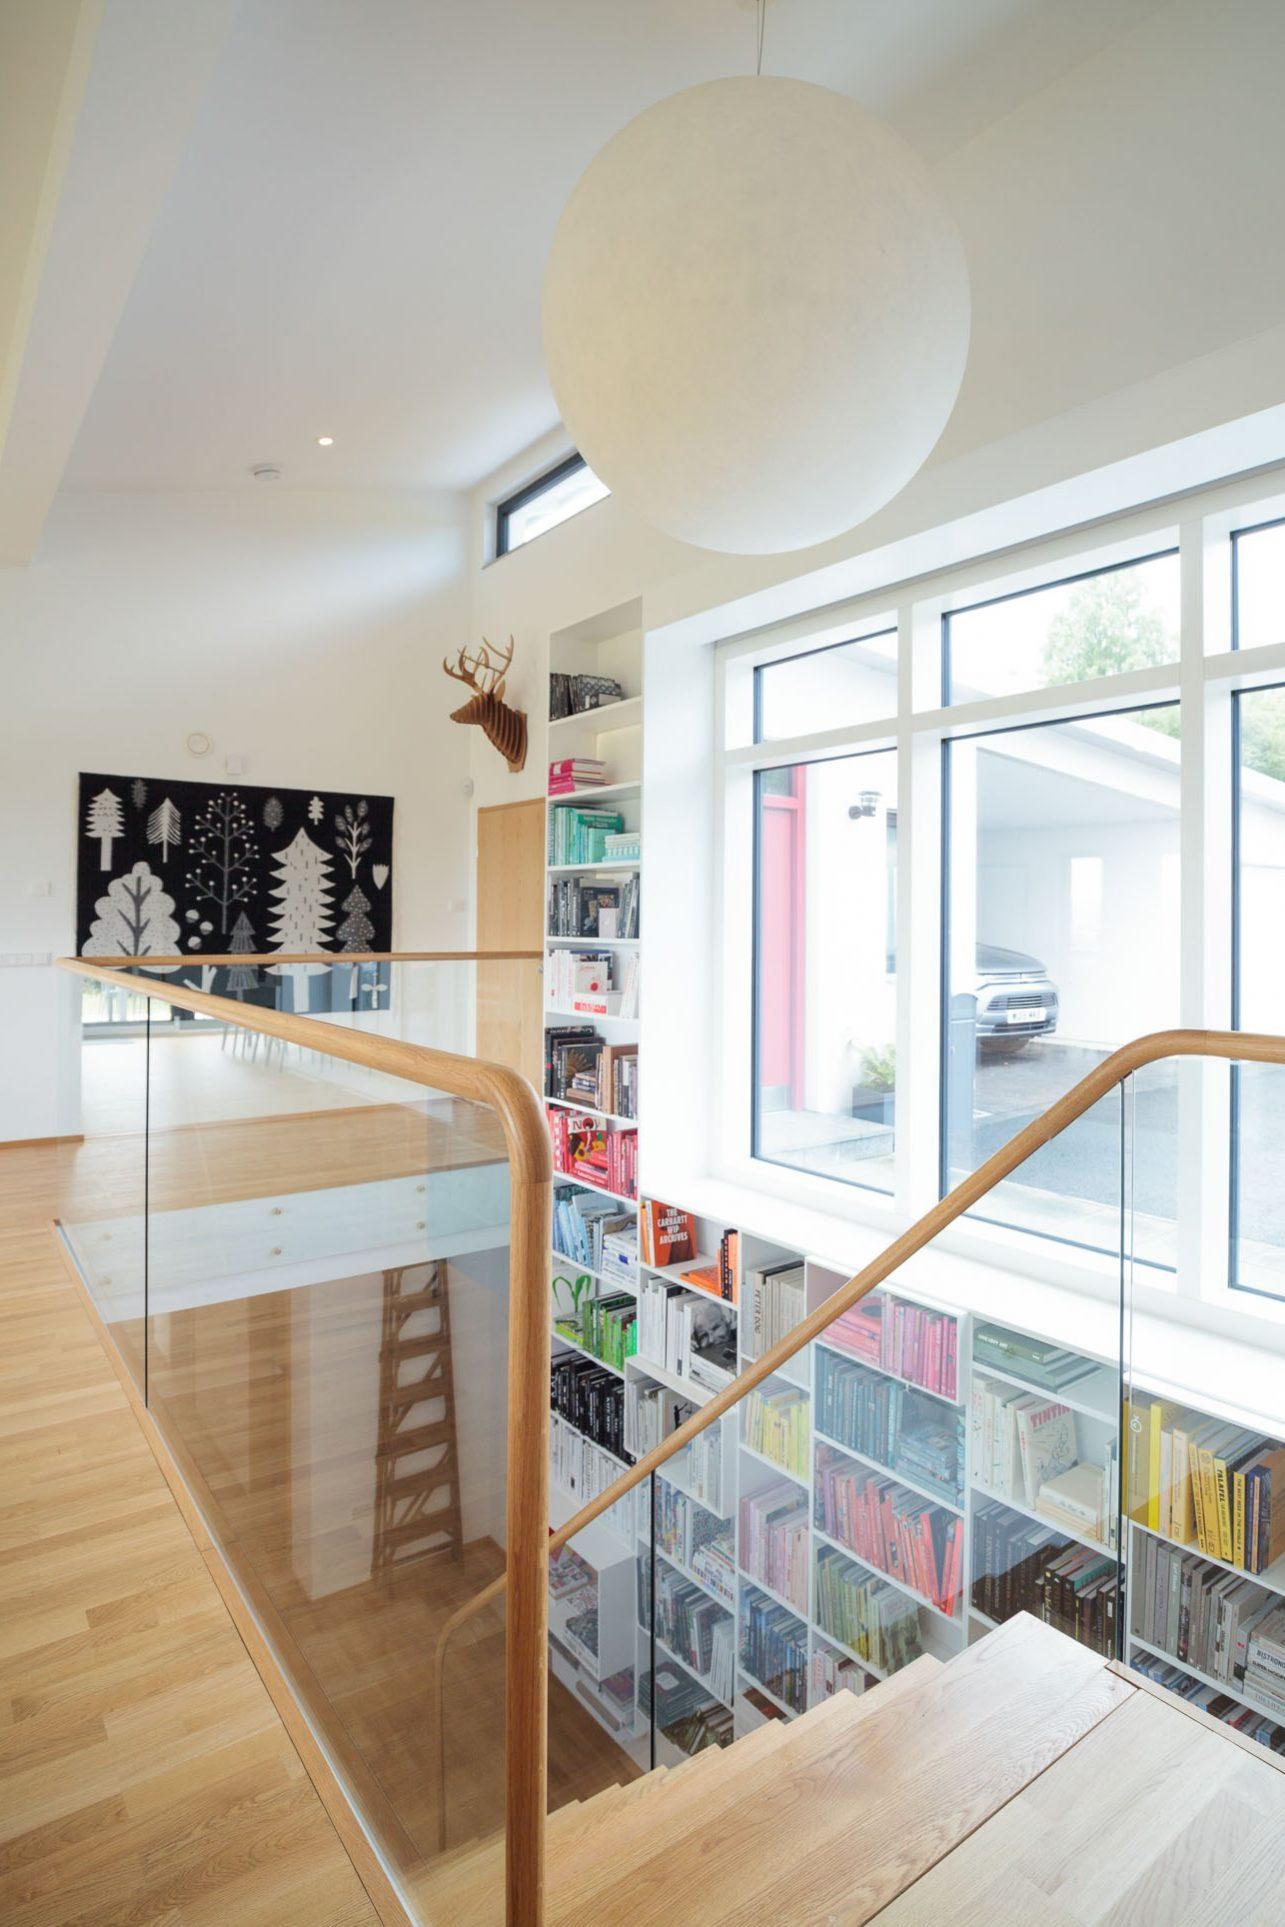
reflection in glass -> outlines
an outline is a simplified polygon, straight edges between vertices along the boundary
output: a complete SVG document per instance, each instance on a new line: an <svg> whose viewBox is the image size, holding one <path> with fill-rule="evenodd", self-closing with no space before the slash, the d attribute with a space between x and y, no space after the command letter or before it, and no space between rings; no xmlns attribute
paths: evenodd
<svg viewBox="0 0 1285 1927"><path fill-rule="evenodd" d="M1234 698L1239 749L1238 794L1237 946L1236 1027L1274 1033L1285 1031L1285 985L1280 966L1285 937L1285 687L1244 692ZM1279 1148L1285 1128L1285 1072L1277 1066L1242 1064L1232 1072L1236 1102L1233 1284L1285 1297L1285 1189L1281 1183Z"/></svg>
<svg viewBox="0 0 1285 1927"><path fill-rule="evenodd" d="M1233 614L1235 646L1244 650L1285 640L1285 521L1275 521L1256 528L1235 532L1233 543L1235 597Z"/></svg>
<svg viewBox="0 0 1285 1927"><path fill-rule="evenodd" d="M887 1193L892 1192L895 1125L897 764L894 750L761 771L756 778L756 910L754 1156Z"/></svg>
<svg viewBox="0 0 1285 1927"><path fill-rule="evenodd" d="M755 742L765 742L892 717L897 707L897 631L893 628L865 637L808 651L755 668Z"/></svg>
<svg viewBox="0 0 1285 1927"><path fill-rule="evenodd" d="M946 701L955 702L1076 683L1176 662L1179 654L1179 563L1176 551L1115 568L1097 571L1034 590L999 597L950 613L944 620Z"/></svg>
<svg viewBox="0 0 1285 1927"><path fill-rule="evenodd" d="M950 888L944 1049L946 1189L950 1187L1035 1118L1122 1042L1177 1022L1179 943L1179 710L1172 706L956 740L947 746ZM1118 1134L1115 1114L1099 1105L1028 1162L979 1207L988 1218L1112 1253L1118 1249ZM1173 1265L1177 1070L1172 1067L1147 1088L1135 1148L1140 1254L1153 1263Z"/></svg>

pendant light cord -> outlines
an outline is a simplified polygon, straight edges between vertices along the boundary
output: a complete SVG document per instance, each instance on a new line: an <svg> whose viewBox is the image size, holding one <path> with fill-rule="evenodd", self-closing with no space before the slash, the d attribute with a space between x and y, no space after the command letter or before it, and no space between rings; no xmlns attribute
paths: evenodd
<svg viewBox="0 0 1285 1927"><path fill-rule="evenodd" d="M765 21L767 0L758 0L757 52L756 71L756 77L761 77L765 34Z"/></svg>

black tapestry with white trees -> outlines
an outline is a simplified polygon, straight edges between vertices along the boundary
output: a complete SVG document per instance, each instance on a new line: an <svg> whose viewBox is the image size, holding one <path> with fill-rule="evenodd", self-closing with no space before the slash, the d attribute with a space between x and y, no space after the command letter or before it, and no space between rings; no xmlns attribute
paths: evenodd
<svg viewBox="0 0 1285 1927"><path fill-rule="evenodd" d="M245 997L261 988L261 972L253 965L210 966L205 956L265 953L390 951L392 944L392 837L394 800L390 797L82 773L79 779L77 937L78 954L103 958L179 954L190 960L174 972L173 981Z"/></svg>

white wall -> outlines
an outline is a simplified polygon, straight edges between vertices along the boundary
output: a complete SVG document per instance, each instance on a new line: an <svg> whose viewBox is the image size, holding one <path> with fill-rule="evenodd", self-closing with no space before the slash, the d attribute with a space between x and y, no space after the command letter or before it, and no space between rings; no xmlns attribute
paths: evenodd
<svg viewBox="0 0 1285 1927"><path fill-rule="evenodd" d="M468 626L465 504L455 496L286 491L258 483L250 490L187 494L63 493L35 564L0 570L0 731L0 953L70 952L74 945L76 776L83 768L220 782L228 753L245 756L244 782L377 792L395 795L395 942L400 948L463 946L468 934L468 737L448 721L439 660ZM54 972L13 968L0 972L0 1141L55 1132ZM214 751L196 759L184 747L194 729L213 737Z"/></svg>

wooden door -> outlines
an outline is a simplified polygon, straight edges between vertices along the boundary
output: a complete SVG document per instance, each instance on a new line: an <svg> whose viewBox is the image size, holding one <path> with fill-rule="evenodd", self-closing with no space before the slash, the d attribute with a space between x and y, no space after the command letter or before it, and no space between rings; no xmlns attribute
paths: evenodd
<svg viewBox="0 0 1285 1927"><path fill-rule="evenodd" d="M477 812L477 949L523 949L542 952L544 925L545 801L538 797L530 801L483 808ZM542 980L540 966L535 962L478 965L478 1055L521 1069L539 1091L543 1089Z"/></svg>

